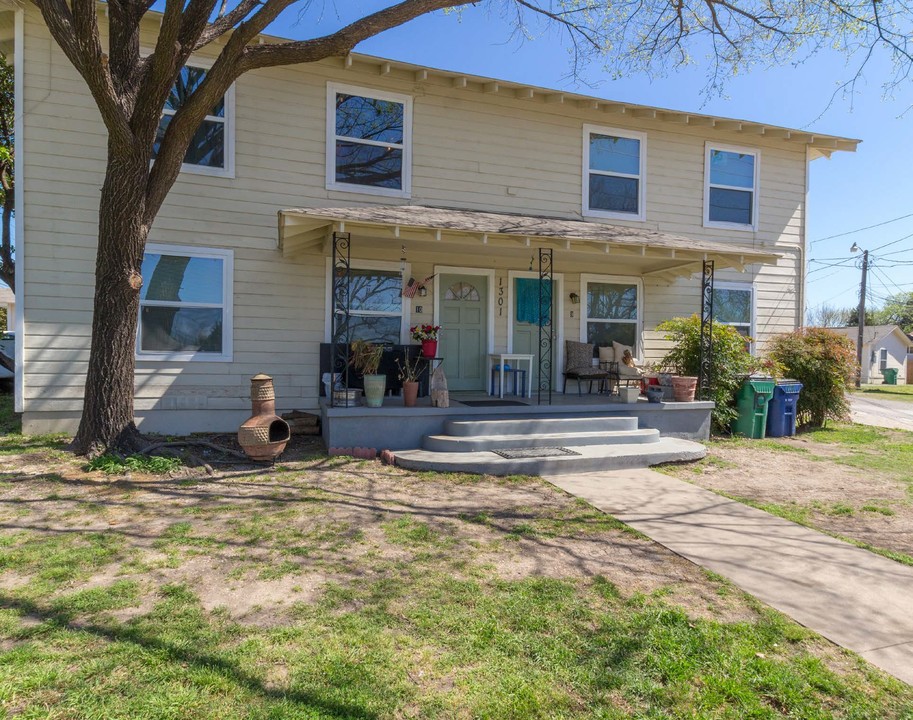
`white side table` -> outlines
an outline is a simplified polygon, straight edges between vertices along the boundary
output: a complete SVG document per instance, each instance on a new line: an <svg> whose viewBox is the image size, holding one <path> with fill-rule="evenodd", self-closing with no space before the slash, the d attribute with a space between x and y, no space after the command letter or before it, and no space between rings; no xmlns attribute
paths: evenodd
<svg viewBox="0 0 913 720"><path fill-rule="evenodd" d="M490 378L492 370L496 364L500 366L499 385L499 397L504 398L504 366L505 362L512 363L526 362L528 371L527 376L526 390L527 390L526 396L531 398L532 394L532 380L533 376L532 369L535 355L531 354L507 353L494 353L489 355L489 363L486 383L490 384L488 378ZM489 392L490 395L494 393Z"/></svg>

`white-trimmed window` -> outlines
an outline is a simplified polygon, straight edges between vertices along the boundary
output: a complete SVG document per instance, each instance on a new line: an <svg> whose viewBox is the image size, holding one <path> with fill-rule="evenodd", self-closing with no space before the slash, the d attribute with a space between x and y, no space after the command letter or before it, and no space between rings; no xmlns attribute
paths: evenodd
<svg viewBox="0 0 913 720"><path fill-rule="evenodd" d="M408 304L403 302L404 273L407 278L410 271L408 263L404 270L400 263L352 260L349 273L349 336L352 341L359 339L383 345L403 344L408 335L409 313ZM333 264L328 260L327 293L327 308L333 308ZM328 314L326 332L328 342L332 333L331 319ZM337 321L343 323L346 316L343 311L337 309Z"/></svg>
<svg viewBox="0 0 913 720"><path fill-rule="evenodd" d="M708 143L706 147L705 167L704 226L746 230L757 230L760 151L756 149L743 148L719 145L712 145Z"/></svg>
<svg viewBox="0 0 913 720"><path fill-rule="evenodd" d="M588 125L584 125L583 145L583 214L589 216L637 220L645 220L646 137L645 133Z"/></svg>
<svg viewBox="0 0 913 720"><path fill-rule="evenodd" d="M411 146L412 100L410 96L329 83L327 109L327 189L343 190L396 197L409 197L411 190Z"/></svg>
<svg viewBox="0 0 913 720"><path fill-rule="evenodd" d="M640 279L631 277L590 275L585 274L581 276L581 288L584 299L582 304L581 341L594 344L600 347L611 347L613 341L635 348L635 356L640 357L640 349L643 289Z"/></svg>
<svg viewBox="0 0 913 720"><path fill-rule="evenodd" d="M227 250L170 245L148 244L142 264L143 285L140 294L139 323L137 337L137 357L142 360L231 361L232 355L233 251Z"/></svg>
<svg viewBox="0 0 913 720"><path fill-rule="evenodd" d="M182 171L226 177L234 177L234 84L211 110L197 129L185 154ZM185 65L170 92L162 112L153 152L154 158L172 118L187 99L199 86L206 76L207 68L196 65Z"/></svg>
<svg viewBox="0 0 913 720"><path fill-rule="evenodd" d="M737 329L739 333L748 338L754 338L754 287L748 283L737 283L715 282L713 293L713 313L714 321L722 324L729 325Z"/></svg>
<svg viewBox="0 0 913 720"><path fill-rule="evenodd" d="M888 352L887 348L879 348L879 370L882 374L888 367Z"/></svg>

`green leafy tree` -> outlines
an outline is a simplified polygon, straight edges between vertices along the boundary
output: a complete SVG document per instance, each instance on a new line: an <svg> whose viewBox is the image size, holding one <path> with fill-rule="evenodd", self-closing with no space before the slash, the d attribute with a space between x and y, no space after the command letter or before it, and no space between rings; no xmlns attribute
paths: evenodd
<svg viewBox="0 0 913 720"><path fill-rule="evenodd" d="M828 420L844 420L849 418L849 406L846 393L850 390L857 368L855 343L843 335L821 328L804 328L791 333L774 337L768 345L768 356L782 367L787 377L800 381L803 386L797 405L797 423L807 427L823 427Z"/></svg>
<svg viewBox="0 0 913 720"><path fill-rule="evenodd" d="M0 280L13 289L15 285L14 249L12 235L12 226L15 208L14 185L14 78L13 69L4 56L0 53L0 207L2 207L2 220L0 220Z"/></svg>
<svg viewBox="0 0 913 720"><path fill-rule="evenodd" d="M873 318L876 324L897 325L906 333L913 333L913 291L896 293L888 297L883 307L873 313Z"/></svg>
<svg viewBox="0 0 913 720"><path fill-rule="evenodd" d="M348 54L358 43L437 10L481 11L472 0L399 0L327 34L305 40L261 42L261 34L286 10L298 5L300 23L316 32L321 6L304 0L165 0L152 52L141 52L140 25L154 4L151 0L108 0L102 13L96 0L34 0L53 38L82 77L98 109L108 135L105 177L100 191L92 334L81 421L73 446L78 453L96 453L114 445L127 452L143 444L134 423L135 346L143 254L150 228L179 174L187 150L208 112L242 74L259 69L312 62ZM692 51L710 55L709 85L718 87L728 73L758 63L779 64L830 46L866 61L878 47L890 53L899 79L906 77L913 62L909 37L913 36L913 19L905 0L802 2L791 0L646 0L634 4L587 0L491 0L483 4L503 14L507 28L525 37L552 26L565 32L575 66L588 60L600 59L613 74L624 75L641 70L660 72L692 61ZM201 82L183 98L159 143L156 139L165 102L191 55L208 48L216 58Z"/></svg>
<svg viewBox="0 0 913 720"><path fill-rule="evenodd" d="M753 358L746 348L746 338L731 326L715 323L712 327L713 352L711 358L711 383L709 399L716 403L710 417L717 432L728 432L730 424L737 414L734 404L734 397L744 378L751 370ZM656 329L666 333L666 339L672 341L673 346L662 360L663 366L685 376L698 376L700 369L700 319L696 314L688 318L673 318L658 325Z"/></svg>

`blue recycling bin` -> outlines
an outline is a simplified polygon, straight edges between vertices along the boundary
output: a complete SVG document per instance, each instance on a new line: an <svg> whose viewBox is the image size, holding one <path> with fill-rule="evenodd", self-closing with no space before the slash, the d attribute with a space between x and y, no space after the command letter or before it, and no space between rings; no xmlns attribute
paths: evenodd
<svg viewBox="0 0 913 720"><path fill-rule="evenodd" d="M766 432L767 437L775 437L794 436L796 432L796 412L798 397L803 386L800 382L793 380L778 381L774 389L772 397L769 403Z"/></svg>

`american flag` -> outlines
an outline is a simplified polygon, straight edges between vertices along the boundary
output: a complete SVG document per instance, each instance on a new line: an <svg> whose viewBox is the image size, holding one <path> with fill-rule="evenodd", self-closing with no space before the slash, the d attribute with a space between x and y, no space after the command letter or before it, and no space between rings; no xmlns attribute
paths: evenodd
<svg viewBox="0 0 913 720"><path fill-rule="evenodd" d="M402 292L402 297L414 298L419 289L424 286L433 279L434 275L432 275L419 282L417 282L414 278L410 278L406 286Z"/></svg>

